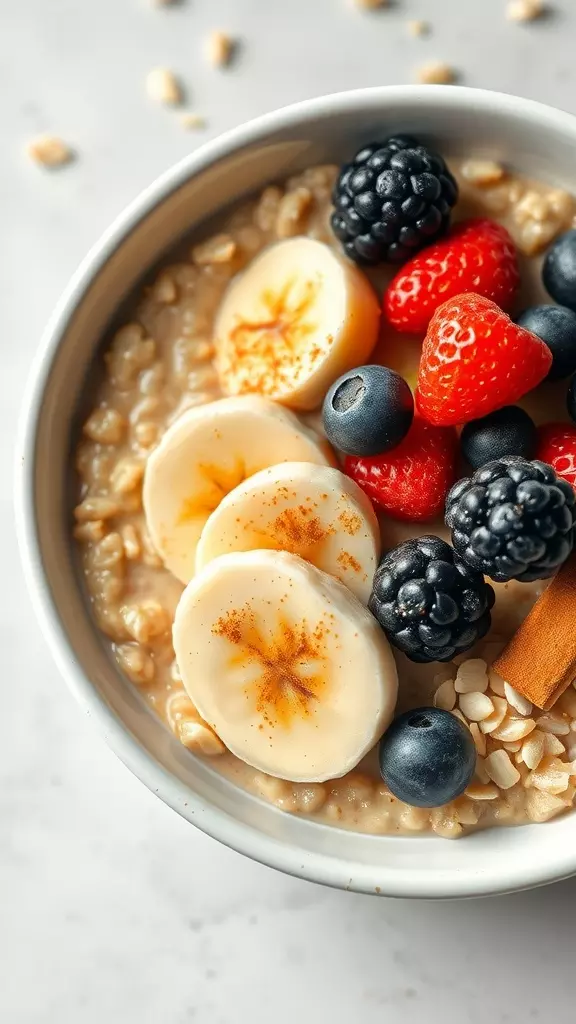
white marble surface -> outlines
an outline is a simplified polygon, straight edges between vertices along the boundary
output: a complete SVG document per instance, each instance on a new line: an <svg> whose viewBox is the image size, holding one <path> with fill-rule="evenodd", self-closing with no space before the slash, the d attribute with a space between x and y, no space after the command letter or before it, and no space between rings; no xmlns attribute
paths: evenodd
<svg viewBox="0 0 576 1024"><path fill-rule="evenodd" d="M13 540L11 468L14 426L24 378L46 316L80 257L109 221L140 188L202 138L183 131L169 113L149 107L142 84L149 67L165 63L181 73L189 87L191 106L209 118L208 136L260 112L305 96L356 86L411 80L415 65L436 57L460 67L464 82L534 96L576 111L574 0L558 0L557 12L536 26L511 26L503 19L504 0L400 0L380 15L362 14L338 0L184 0L169 11L138 0L0 0L0 96L2 139L0 170L1 517L3 552L0 628L3 662L0 714L0 1021L4 1024L188 1024L226 1024L328 1020L338 1024L371 1020L463 1024L572 1018L575 881L530 894L466 904L433 905L379 900L334 892L275 874L228 851L192 829L145 790L106 750L65 691L31 616ZM60 133L78 149L78 163L64 171L46 175L22 156L23 143L39 130ZM226 28L243 40L238 64L228 72L213 71L203 63L201 39L211 28ZM429 18L434 30L427 40L409 39L405 24L408 17Z"/></svg>

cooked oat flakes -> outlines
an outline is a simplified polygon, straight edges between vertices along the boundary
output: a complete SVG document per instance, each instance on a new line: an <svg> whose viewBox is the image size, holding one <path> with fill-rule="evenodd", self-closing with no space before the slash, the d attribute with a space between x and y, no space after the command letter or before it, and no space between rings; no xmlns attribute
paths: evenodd
<svg viewBox="0 0 576 1024"><path fill-rule="evenodd" d="M105 378L97 393L78 448L77 465L81 483L73 533L82 547L84 570L98 627L110 638L120 668L183 744L204 756L215 756L219 769L232 780L288 812L315 816L325 822L376 834L434 832L449 839L488 825L546 821L571 807L576 790L576 689L571 688L551 712L540 713L489 668L539 592L537 586L524 584L499 593L502 632L496 628L479 649L443 666L409 666L404 663L406 693L418 691L419 699L455 714L470 730L478 754L475 777L462 797L439 809L413 808L391 797L369 758L345 778L325 783L290 783L264 775L234 758L201 719L185 691L174 661L170 627L183 586L165 570L150 540L141 507L142 467L169 424L187 407L210 402L221 394L213 367L212 323L230 278L265 247L295 230L334 245L328 222L335 167L308 168L283 186L273 185L231 213L215 233L191 246L189 256L163 268L136 304L132 320L115 333L105 359ZM477 214L487 214L498 190L499 217L516 232L540 215L556 233L569 226L573 207L556 189L528 182L510 170L503 179L483 184L465 177L463 165L454 168L462 183L463 199ZM389 524L391 544L395 526Z"/></svg>

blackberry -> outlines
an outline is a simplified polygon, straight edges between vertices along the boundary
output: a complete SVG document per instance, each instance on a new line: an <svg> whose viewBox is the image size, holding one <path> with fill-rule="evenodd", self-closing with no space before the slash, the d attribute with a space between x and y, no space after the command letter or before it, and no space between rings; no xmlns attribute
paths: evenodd
<svg viewBox="0 0 576 1024"><path fill-rule="evenodd" d="M519 457L507 456L495 461L488 462L471 477L460 480L449 492L446 503L446 522L452 531L452 541L456 550L469 566L500 583L514 579L527 582L551 577L570 555L573 547L576 516L575 495L569 483L557 477L551 466L537 460L528 461Z"/></svg>
<svg viewBox="0 0 576 1024"><path fill-rule="evenodd" d="M384 556L376 572L369 607L393 645L401 650L414 662L449 661L472 646L488 632L491 624L490 610L494 602L494 591L481 574L462 562L449 544L435 536L425 536L399 544Z"/></svg>
<svg viewBox="0 0 576 1024"><path fill-rule="evenodd" d="M410 136L399 135L363 147L350 162L342 167L333 192L334 212L331 219L332 228L348 256L357 263L372 264L383 262L402 263L424 246L437 239L448 227L451 210L458 198L458 186L443 158Z"/></svg>

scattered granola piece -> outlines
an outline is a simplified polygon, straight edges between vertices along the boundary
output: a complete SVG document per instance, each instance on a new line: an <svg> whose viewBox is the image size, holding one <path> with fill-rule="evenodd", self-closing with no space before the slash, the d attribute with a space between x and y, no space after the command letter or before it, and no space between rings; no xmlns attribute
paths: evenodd
<svg viewBox="0 0 576 1024"><path fill-rule="evenodd" d="M159 67L150 71L147 77L146 84L149 97L156 102L167 105L177 105L181 103L183 99L183 90L178 80L175 75L170 69Z"/></svg>
<svg viewBox="0 0 576 1024"><path fill-rule="evenodd" d="M426 84L451 84L457 79L457 72L446 63L439 61L432 61L420 66L416 74L416 78L419 83Z"/></svg>
<svg viewBox="0 0 576 1024"><path fill-rule="evenodd" d="M383 7L388 6L389 0L354 0L355 6L361 9L369 10Z"/></svg>
<svg viewBox="0 0 576 1024"><path fill-rule="evenodd" d="M430 23L420 19L412 19L407 22L407 28L410 35L414 37L422 37L428 35L431 29Z"/></svg>
<svg viewBox="0 0 576 1024"><path fill-rule="evenodd" d="M464 162L462 166L462 174L465 179L475 186L484 187L492 185L502 180L505 176L505 168L499 163L492 160L479 160L471 159Z"/></svg>
<svg viewBox="0 0 576 1024"><path fill-rule="evenodd" d="M186 112L181 115L180 122L183 128L190 130L200 130L206 126L206 120L202 115L192 112Z"/></svg>
<svg viewBox="0 0 576 1024"><path fill-rule="evenodd" d="M194 247L192 251L192 257L194 262L198 265L202 266L214 264L222 264L230 262L236 254L237 248L235 241L230 235L223 233L216 235Z"/></svg>
<svg viewBox="0 0 576 1024"><path fill-rule="evenodd" d="M74 154L71 148L59 137L46 134L37 137L33 139L27 144L26 151L29 157L36 163L42 166L50 168L56 168L70 163L74 158Z"/></svg>
<svg viewBox="0 0 576 1024"><path fill-rule="evenodd" d="M544 0L510 0L507 7L506 14L507 19L511 21L521 22L532 21L544 14L545 6Z"/></svg>
<svg viewBox="0 0 576 1024"><path fill-rule="evenodd" d="M219 30L215 30L208 36L205 47L207 59L212 66L217 67L223 67L228 65L232 60L234 49L234 40L224 32Z"/></svg>

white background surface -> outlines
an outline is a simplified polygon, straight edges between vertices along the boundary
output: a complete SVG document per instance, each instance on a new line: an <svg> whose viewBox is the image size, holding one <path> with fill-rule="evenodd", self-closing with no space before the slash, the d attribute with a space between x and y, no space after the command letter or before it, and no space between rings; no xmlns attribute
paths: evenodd
<svg viewBox="0 0 576 1024"><path fill-rule="evenodd" d="M555 13L536 25L509 25L504 19L505 0L399 0L379 16L352 10L344 0L184 0L171 10L152 8L147 0L0 0L0 343L1 573L0 635L2 655L0 719L0 1021L4 1024L189 1024L287 1024L293 1020L359 1024L373 1019L406 1024L476 1024L574 1019L575 881L534 893L478 902L440 905L387 901L327 890L281 876L243 859L195 831L145 790L108 752L67 695L32 619L12 535L11 470L14 425L26 372L47 315L82 254L130 198L203 137L183 131L172 114L149 105L143 87L147 70L158 64L175 68L188 84L191 108L208 117L207 137L267 109L319 93L359 86L409 81L422 61L438 57L461 69L463 83L518 92L576 111L576 4L559 0ZM61 134L79 150L77 164L50 175L29 164L21 151L27 139L41 130ZM202 39L211 28L224 28L242 39L235 69L215 72L203 61ZM426 17L434 29L428 40L410 39L405 27L408 17Z"/></svg>

